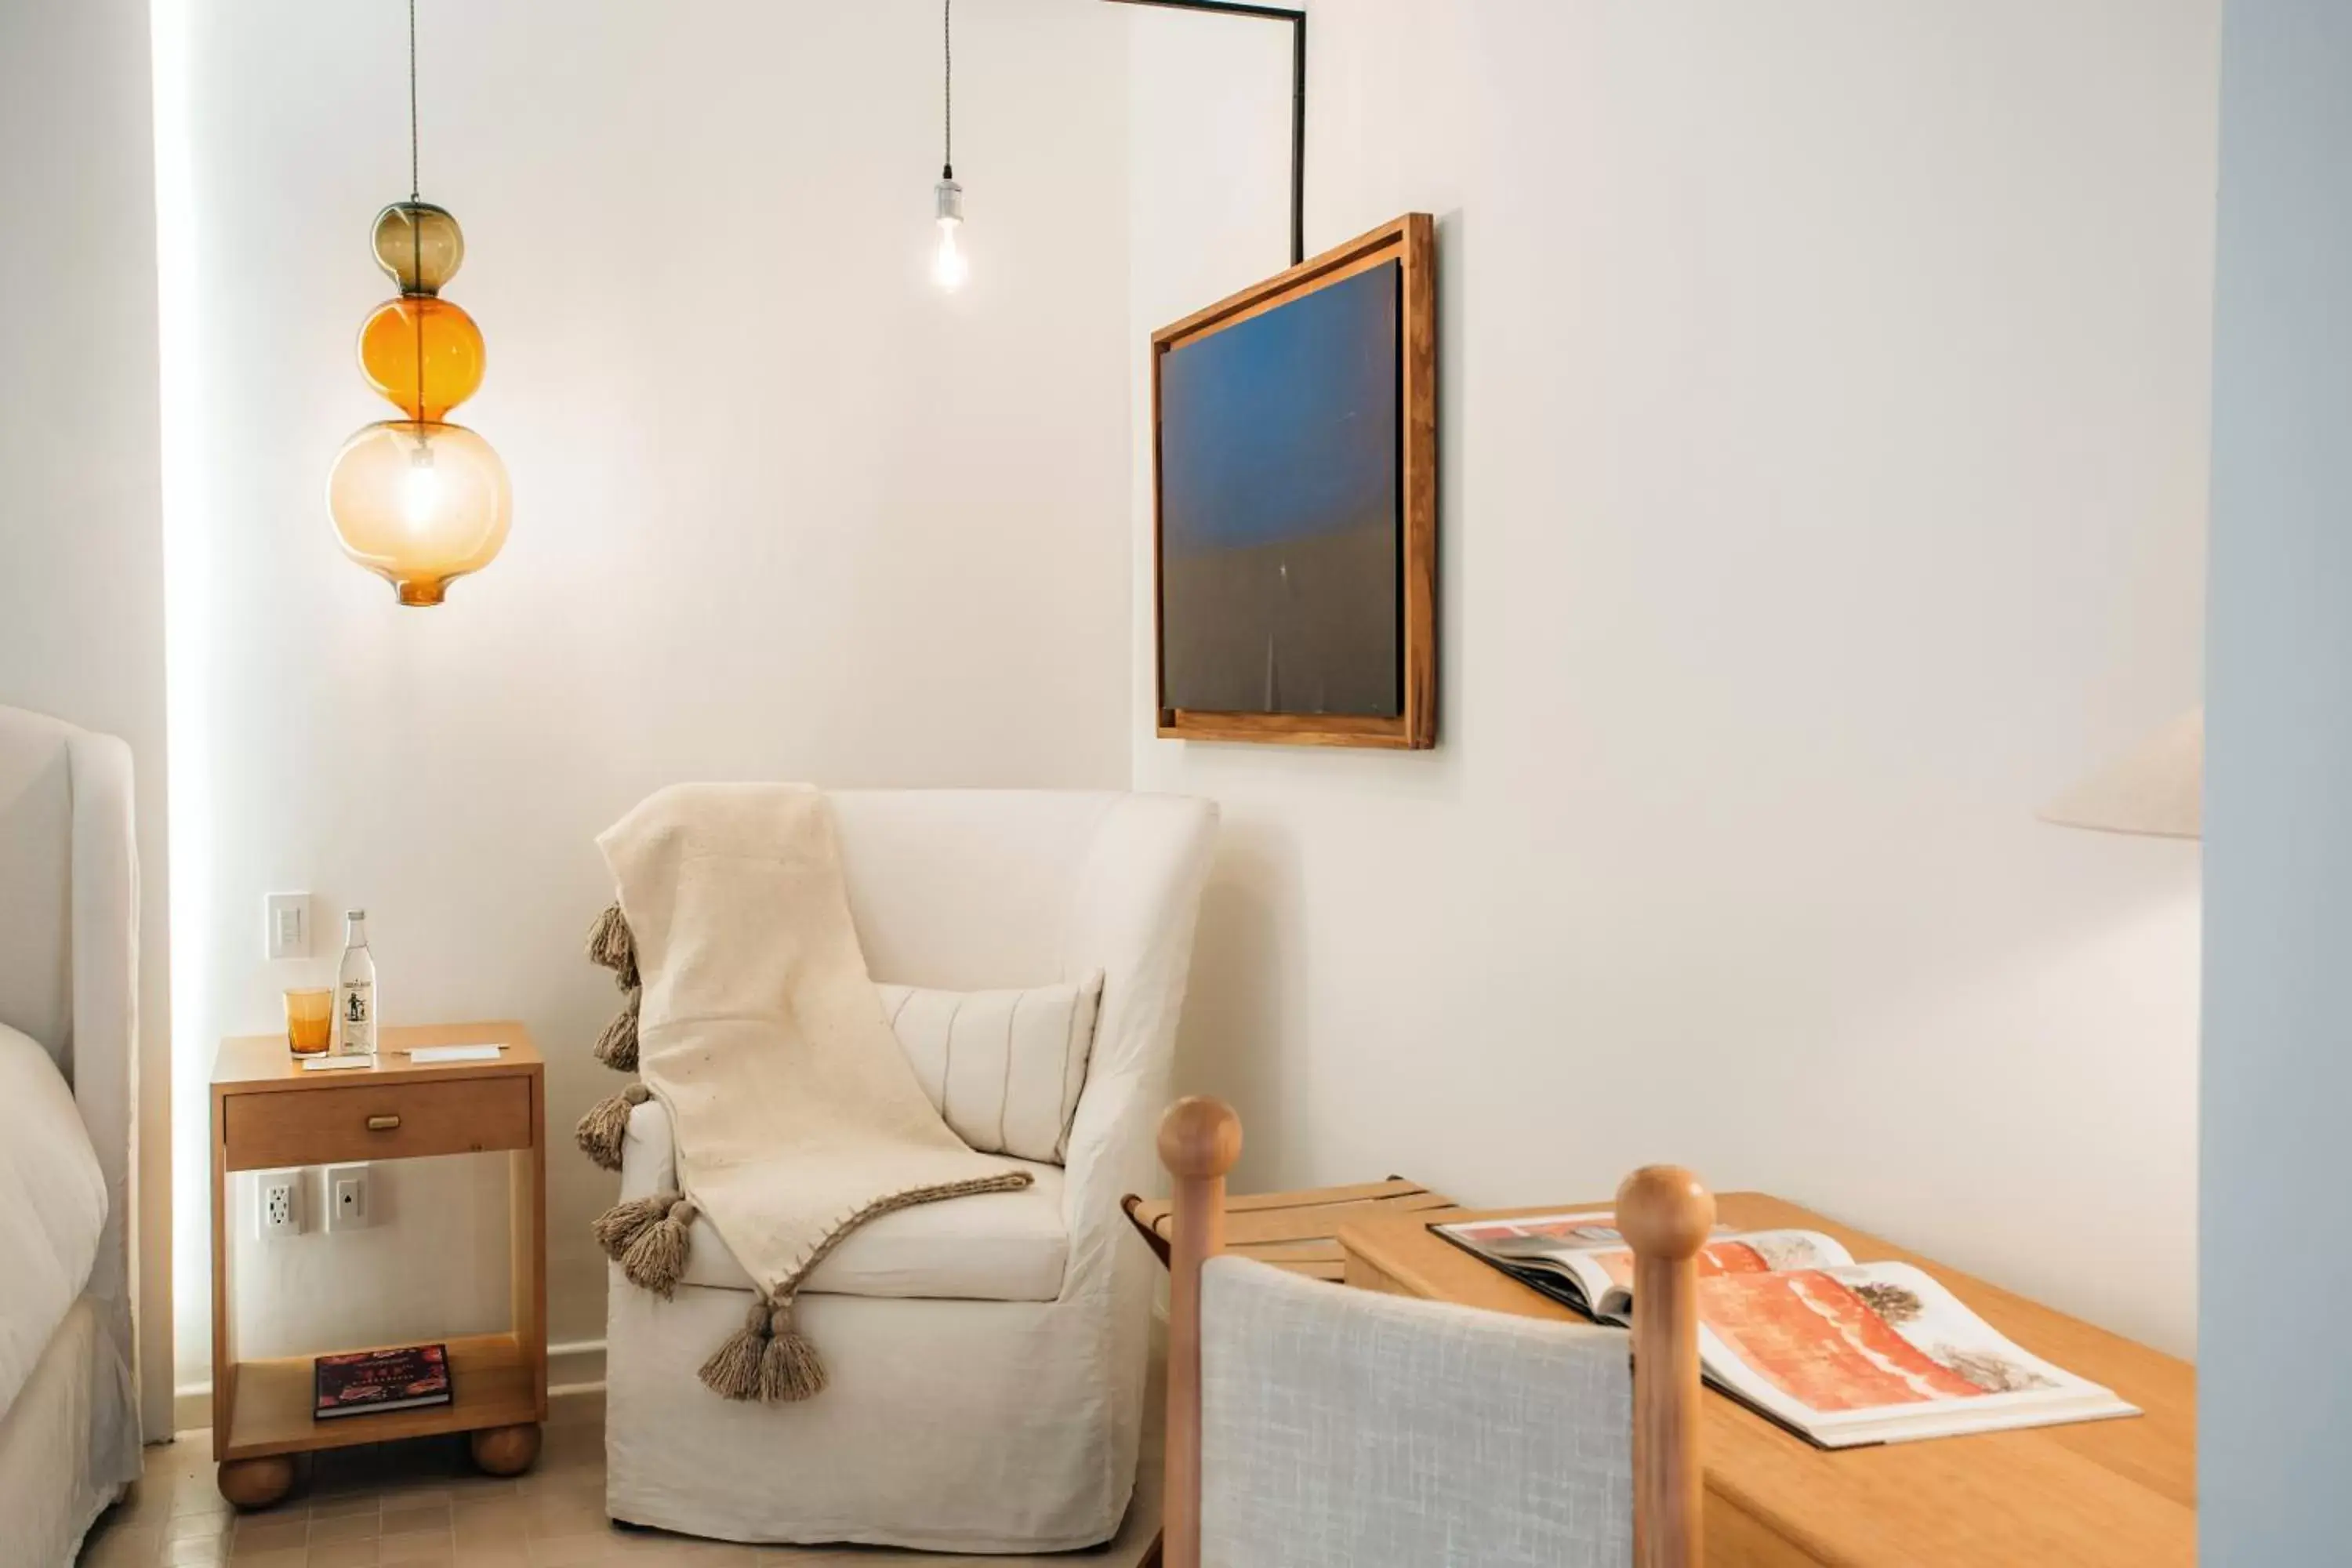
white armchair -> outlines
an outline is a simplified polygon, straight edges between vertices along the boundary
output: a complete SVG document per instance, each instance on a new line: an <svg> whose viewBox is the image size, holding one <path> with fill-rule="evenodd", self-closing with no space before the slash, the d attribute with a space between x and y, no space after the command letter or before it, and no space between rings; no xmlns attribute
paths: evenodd
<svg viewBox="0 0 2352 1568"><path fill-rule="evenodd" d="M698 1382L697 1367L745 1318L751 1285L709 1227L698 1227L683 1286L667 1301L613 1275L608 1299L607 1511L617 1520L742 1542L843 1542L967 1552L1039 1552L1097 1545L1116 1534L1135 1481L1150 1305L1158 1267L1119 1215L1118 1197L1154 1180L1154 1142L1216 819L1213 805L1184 798L1099 792L846 792L833 795L850 905L875 980L961 991L1035 985L1105 973L1101 1011L1064 1167L1033 1164L1033 1187L907 1208L861 1226L813 1272L797 1300L802 1328L824 1347L829 1387L803 1404L760 1405L722 1400ZM667 1114L651 1101L632 1112L622 1156L625 1199L676 1187Z"/></svg>

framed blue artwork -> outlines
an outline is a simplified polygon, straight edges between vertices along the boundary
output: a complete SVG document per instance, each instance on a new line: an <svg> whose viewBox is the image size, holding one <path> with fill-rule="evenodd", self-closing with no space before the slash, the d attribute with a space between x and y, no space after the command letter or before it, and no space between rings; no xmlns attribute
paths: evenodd
<svg viewBox="0 0 2352 1568"><path fill-rule="evenodd" d="M1409 215L1166 327L1153 336L1158 734L1173 738L1421 749L1435 744L1435 343L1433 223L1426 215Z"/></svg>

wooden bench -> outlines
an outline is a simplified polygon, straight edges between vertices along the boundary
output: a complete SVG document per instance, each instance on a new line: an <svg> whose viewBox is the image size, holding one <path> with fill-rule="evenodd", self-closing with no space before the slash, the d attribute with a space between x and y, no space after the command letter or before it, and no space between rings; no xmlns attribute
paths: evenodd
<svg viewBox="0 0 2352 1568"><path fill-rule="evenodd" d="M1411 1214L1434 1224L1462 1211L1451 1200L1407 1179L1392 1176L1381 1182L1289 1192L1228 1196L1225 1201L1225 1249L1301 1275L1339 1283L1344 1279L1345 1254L1339 1239L1339 1227L1354 1222ZM1132 1193L1122 1199L1123 1210L1164 1266L1170 1261L1171 1202L1144 1200Z"/></svg>

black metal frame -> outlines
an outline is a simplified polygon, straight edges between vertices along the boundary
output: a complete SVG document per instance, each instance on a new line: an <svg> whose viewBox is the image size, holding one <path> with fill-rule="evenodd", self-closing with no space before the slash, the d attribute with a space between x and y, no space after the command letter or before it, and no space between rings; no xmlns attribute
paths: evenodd
<svg viewBox="0 0 2352 1568"><path fill-rule="evenodd" d="M1304 170L1306 134L1306 60L1307 16L1304 10L1228 0L1107 0L1107 2L1288 23L1292 30L1292 68L1293 89L1290 206L1290 261L1294 267L1304 260Z"/></svg>

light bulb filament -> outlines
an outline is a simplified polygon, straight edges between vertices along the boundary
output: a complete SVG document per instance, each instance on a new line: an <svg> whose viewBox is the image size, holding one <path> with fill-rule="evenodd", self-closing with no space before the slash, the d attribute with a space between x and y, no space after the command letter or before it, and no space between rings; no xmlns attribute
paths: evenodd
<svg viewBox="0 0 2352 1568"><path fill-rule="evenodd" d="M958 289L968 277L968 265L960 247L959 233L962 219L961 186L950 175L940 180L935 187L935 213L940 237L932 265L933 281L944 290Z"/></svg>
<svg viewBox="0 0 2352 1568"><path fill-rule="evenodd" d="M959 288L968 277L968 264L958 244L959 221L943 217L939 223L940 239L933 261L933 279L941 289L951 289Z"/></svg>
<svg viewBox="0 0 2352 1568"><path fill-rule="evenodd" d="M420 438L404 479L402 509L404 521L412 529L422 531L433 522L440 500L440 481L429 443Z"/></svg>

